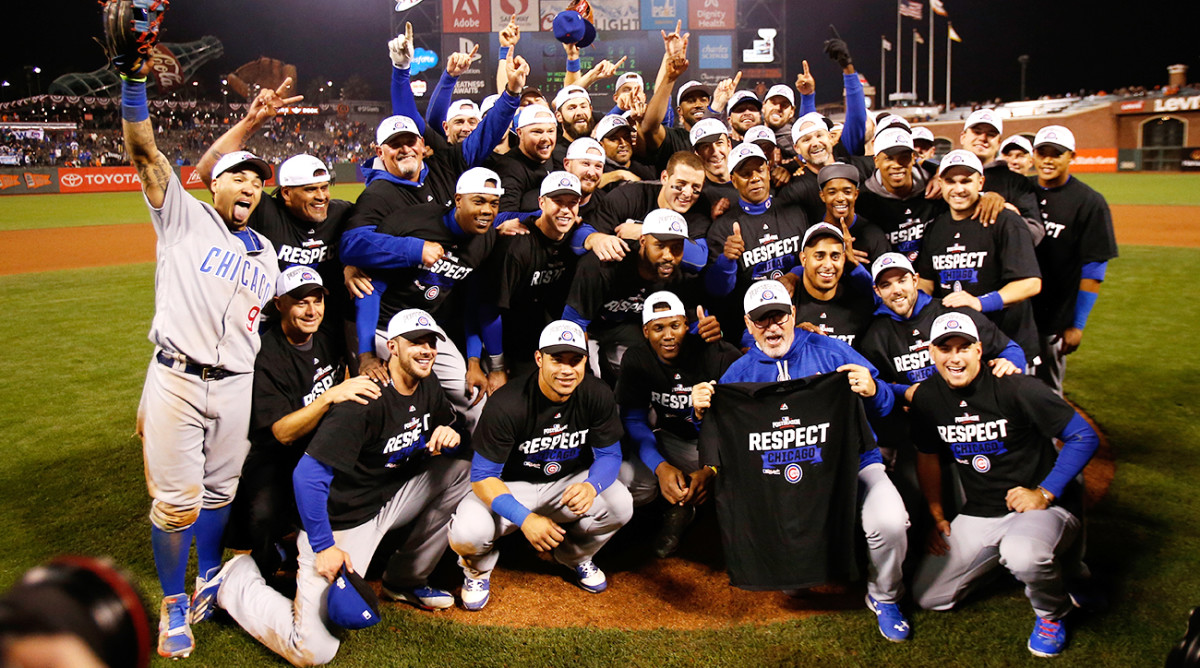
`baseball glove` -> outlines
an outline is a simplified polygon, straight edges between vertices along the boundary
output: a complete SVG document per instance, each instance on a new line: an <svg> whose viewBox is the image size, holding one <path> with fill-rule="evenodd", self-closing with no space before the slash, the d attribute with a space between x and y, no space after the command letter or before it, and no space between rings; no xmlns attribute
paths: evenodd
<svg viewBox="0 0 1200 668"><path fill-rule="evenodd" d="M158 43L159 29L169 0L104 0L102 14L104 41L101 45L115 70L123 76L134 78L144 77L152 49Z"/></svg>

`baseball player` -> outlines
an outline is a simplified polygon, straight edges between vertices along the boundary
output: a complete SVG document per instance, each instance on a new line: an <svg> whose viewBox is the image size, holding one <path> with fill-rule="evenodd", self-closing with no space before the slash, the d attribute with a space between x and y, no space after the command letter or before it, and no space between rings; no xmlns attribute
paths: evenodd
<svg viewBox="0 0 1200 668"><path fill-rule="evenodd" d="M745 134L751 128L762 124L762 103L754 92L749 90L740 90L733 93L728 102L726 117L730 128L731 139L735 144L745 141Z"/></svg>
<svg viewBox="0 0 1200 668"><path fill-rule="evenodd" d="M998 193L1024 218L1035 245L1039 243L1044 234L1034 189L1028 179L1012 172L1006 161L1000 158L1000 137L1003 125L1002 117L993 109L980 109L975 111L966 119L960 138L962 148L976 155L984 167L984 191Z"/></svg>
<svg viewBox="0 0 1200 668"><path fill-rule="evenodd" d="M642 313L644 345L632 345L623 358L616 393L622 421L638 455L622 463L619 479L629 489L636 507L651 502L660 492L670 505L652 547L657 557L665 558L677 549L681 534L695 516L696 509L707 497L707 485L713 471L699 464L698 428L692 416L691 387L707 379L720 377L742 353L720 337L710 343L698 334L689 332L687 312L681 300L671 292L659 291L647 297Z"/></svg>
<svg viewBox="0 0 1200 668"><path fill-rule="evenodd" d="M556 170L557 164L552 157L557 143L557 117L548 107L534 104L520 108L515 126L518 143L516 148L501 156L494 156L489 164L500 176L505 186L505 193L501 201L501 211L528 212L536 209L539 185L548 173Z"/></svg>
<svg viewBox="0 0 1200 668"><path fill-rule="evenodd" d="M147 484L152 500L150 515L154 559L164 597L160 609L158 652L164 657L187 657L195 647L189 624L204 618L205 610L192 610L184 588L191 543L195 540L199 573L197 593L206 587L206 577L219 571L224 531L246 453L255 357L259 351L258 316L275 292L278 267L272 242L245 226L261 198L263 183L272 174L268 164L247 152L231 152L216 163L210 188L214 204L204 204L188 194L156 145L145 96L145 69L135 70L114 62L122 76L122 123L127 153L138 173L158 240L154 317L148 338L155 344L138 410L138 431L143 441Z"/></svg>
<svg viewBox="0 0 1200 668"><path fill-rule="evenodd" d="M449 527L450 545L457 554L465 576L461 597L465 610L480 611L490 600L490 577L500 555L494 546L497 539L519 529L537 551L551 553L555 561L575 571L577 585L592 594L607 589L606 575L592 562L596 553L632 516L632 500L627 489L616 480L621 459L620 444L622 429L613 395L601 380L586 373L587 352L583 330L569 321L555 321L542 330L536 355L537 373L511 381L495 393L485 409L473 442L475 451L470 477L472 490L457 507Z"/></svg>
<svg viewBox="0 0 1200 668"><path fill-rule="evenodd" d="M857 213L856 206L860 190L861 173L854 166L838 162L823 166L817 176L819 195L824 207L823 221L840 228L844 224L852 239L856 259L869 264L883 254L891 250L888 238L879 227Z"/></svg>
<svg viewBox="0 0 1200 668"><path fill-rule="evenodd" d="M671 93L676 81L688 68L687 51L688 37L679 33L679 25L670 35L662 31L665 51L655 84L653 94L648 102L638 130L638 136L646 155L646 161L658 170L664 169L666 161L677 152L693 150L689 134L695 123L706 116L712 93L711 89L697 81L690 81L680 86L676 98L678 128L668 122L667 117L671 103Z"/></svg>
<svg viewBox="0 0 1200 668"><path fill-rule="evenodd" d="M657 175L653 168L634 158L635 141L633 136L634 128L624 116L608 114L599 121L593 131L593 137L602 144L606 157L604 168L607 182L600 186L608 192L623 183L653 179Z"/></svg>
<svg viewBox="0 0 1200 668"><path fill-rule="evenodd" d="M746 327L753 333L755 344L720 377L720 383L783 381L822 373L847 372L851 390L863 398L868 417L876 418L886 415L892 410L894 398L890 387L879 379L879 373L870 362L842 341L794 327L796 312L783 285L774 279L756 282L743 298ZM874 447L860 455L858 478L862 491L862 525L867 538L869 566L867 605L877 616L880 632L887 639L896 642L907 640L911 633L911 627L897 605L903 593L901 568L907 548L908 517L901 497L888 477L878 448ZM696 384L692 390L692 406L698 419L703 419L704 411L711 406L715 380Z"/></svg>
<svg viewBox="0 0 1200 668"><path fill-rule="evenodd" d="M932 323L930 348L937 375L921 383L912 397L913 436L919 451L918 468L921 484L936 527L929 542L931 553L919 567L913 582L914 598L923 609L951 610L987 572L1001 564L1022 582L1037 617L1026 647L1035 655L1045 657L1060 655L1068 639L1064 618L1073 606L1064 582L1064 567L1073 562L1064 558L1081 533L1082 490L1076 479L1098 447L1098 435L1074 409L1042 383L1022 374L999 377L981 372L982 348L973 321L958 314L946 313ZM939 454L949 449L960 472L966 500L961 513L950 522L943 513ZM1061 452L1054 450L1053 438L1063 440Z"/></svg>
<svg viewBox="0 0 1200 668"><path fill-rule="evenodd" d="M1037 248L1037 256L1044 280L1042 292L1034 299L1034 314L1041 340L1041 362L1036 375L1061 395L1066 357L1080 346L1087 320L1098 298L1098 291L1105 277L1108 261L1118 256L1109 207L1102 195L1070 175L1070 163L1074 156L1075 140L1070 130L1061 126L1047 126L1038 131L1034 143L1035 162L1039 199L1046 235Z"/></svg>
<svg viewBox="0 0 1200 668"><path fill-rule="evenodd" d="M811 323L827 336L834 337L856 348L856 341L869 325L874 307L874 297L869 288L869 275L854 255L853 245L848 245L841 228L824 222L808 228L803 238L800 255L802 275L793 288L793 302L796 307L796 321ZM743 336L743 343L749 345L753 337ZM787 277L794 277L795 273L788 273Z"/></svg>
<svg viewBox="0 0 1200 668"><path fill-rule="evenodd" d="M1018 134L1010 136L1001 142L999 150L1010 170L1022 176L1033 176L1033 150L1032 145L1026 137Z"/></svg>
<svg viewBox="0 0 1200 668"><path fill-rule="evenodd" d="M295 602L268 587L254 561L241 554L228 561L214 580L216 603L255 638L294 665L320 665L332 661L341 643L331 630L324 599L331 582L343 567L350 572L365 572L384 534L397 527L412 525L410 537L389 564L384 577L384 595L426 609L450 608L455 600L450 592L429 587L426 580L447 547L446 523L467 490L468 462L445 455L459 446L460 434L450 426L454 415L432 372L439 343L447 338L430 315L416 308L398 313L388 325L389 381L377 399L336 404L318 427L293 476L297 504L304 527L298 538L299 552Z"/></svg>
<svg viewBox="0 0 1200 668"><path fill-rule="evenodd" d="M261 572L271 577L281 565L281 539L299 526L291 480L293 470L300 459L320 421L333 405L347 401L363 402L379 397L379 386L364 375L344 380L347 356L327 330L322 329L327 291L319 273L305 265L284 270L277 281L275 303L278 313L278 325L263 332L261 349L255 361L254 388L250 426L251 447L242 470L241 480L234 502L226 546L235 550L250 550Z"/></svg>
<svg viewBox="0 0 1200 668"><path fill-rule="evenodd" d="M560 154L564 154L568 145L577 139L591 136L596 123L593 114L590 95L584 86L577 85L567 85L555 95L553 102L558 127L562 133L561 141L555 143L562 146Z"/></svg>
<svg viewBox="0 0 1200 668"><path fill-rule="evenodd" d="M479 106L469 99L450 100L458 79L479 56L477 43L469 53L457 52L450 55L447 59L445 68L430 98L425 117L427 127L444 136L449 144L459 144L477 127L482 115Z"/></svg>
<svg viewBox="0 0 1200 668"><path fill-rule="evenodd" d="M936 151L935 140L932 132L929 128L922 126L917 126L912 128L912 135L918 164L922 163L933 158Z"/></svg>

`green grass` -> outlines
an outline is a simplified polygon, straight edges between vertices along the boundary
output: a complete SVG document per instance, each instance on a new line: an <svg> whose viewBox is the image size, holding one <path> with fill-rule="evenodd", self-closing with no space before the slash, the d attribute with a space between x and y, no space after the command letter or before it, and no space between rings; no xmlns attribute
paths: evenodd
<svg viewBox="0 0 1200 668"><path fill-rule="evenodd" d="M0 197L0 231L12 230L140 223L149 222L149 213L143 197L139 192L120 193L89 193L58 195L20 195ZM353 201L363 189L362 183L336 184L332 189L332 197ZM211 198L202 190L191 191L205 202L211 202Z"/></svg>
<svg viewBox="0 0 1200 668"><path fill-rule="evenodd" d="M1125 205L1200 205L1200 174L1171 173L1167 174L1145 173L1079 173L1079 178L1101 192L1110 204Z"/></svg>
<svg viewBox="0 0 1200 668"><path fill-rule="evenodd" d="M145 337L152 311L153 265L144 265L0 277L0 288L9 296L9 315L0 325L0 424L4 456L0 458L0 589L6 588L25 570L58 553L108 554L126 567L146 593L157 592L148 543L147 498L142 476L140 445L131 435L137 403L151 348ZM1200 417L1193 392L1200 364L1188 342L1200 318L1200 306L1158 287L1185 284L1200 271L1200 250L1129 247L1114 261L1080 351L1070 359L1068 394L1094 417L1109 436L1119 464L1110 492L1090 516L1088 559L1113 597L1111 611L1082 619L1073 626L1071 647L1057 665L1099 667L1161 664L1168 648L1182 633L1187 610L1200 603L1200 574L1194 566L1200 546L1200 521L1195 510L1195 480L1200 478ZM1033 618L1020 589L1008 586L951 614L913 613L916 637L904 646L883 642L864 608L794 622L698 632L502 629L460 625L399 606L385 605L383 625L351 634L334 665L500 665L663 666L667 665L1000 666L1033 664L1024 646ZM206 624L196 630L198 648L188 666L283 665L236 626ZM671 612L647 599L645 607L628 614L664 616Z"/></svg>

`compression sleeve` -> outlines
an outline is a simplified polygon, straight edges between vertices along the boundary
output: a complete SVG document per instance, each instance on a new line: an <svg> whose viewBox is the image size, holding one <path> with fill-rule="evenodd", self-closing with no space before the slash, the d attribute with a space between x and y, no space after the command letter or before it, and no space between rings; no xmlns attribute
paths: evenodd
<svg viewBox="0 0 1200 668"><path fill-rule="evenodd" d="M857 73L852 74L843 74L843 81L846 103L846 114L840 141L851 155L861 155L865 146L866 124L867 113L865 97L861 81Z"/></svg>
<svg viewBox="0 0 1200 668"><path fill-rule="evenodd" d="M372 279L373 292L361 298L355 298L355 316L356 330L358 337L358 354L375 353L375 335L378 325L382 296L387 289L386 282L376 279Z"/></svg>
<svg viewBox="0 0 1200 668"><path fill-rule="evenodd" d="M411 89L410 72L409 67L401 68L392 67L392 72L390 88L393 115L402 115L411 118L417 126L422 135L425 131L425 122L418 109Z"/></svg>
<svg viewBox="0 0 1200 668"><path fill-rule="evenodd" d="M517 500L510 492L499 496L493 499L491 506L492 511L519 527L532 512Z"/></svg>
<svg viewBox="0 0 1200 668"><path fill-rule="evenodd" d="M815 93L813 94L801 94L801 101L799 109L796 116L797 119L808 113L816 112L815 97Z"/></svg>
<svg viewBox="0 0 1200 668"><path fill-rule="evenodd" d="M333 534L328 516L327 506L330 487L333 477L333 468L310 456L306 453L298 463L293 473L293 484L297 507L304 529L308 533L309 541L315 554L335 545Z"/></svg>
<svg viewBox="0 0 1200 668"><path fill-rule="evenodd" d="M602 493L616 481L622 459L620 446L619 442L600 448L593 448L595 459L590 468L588 477L585 482L591 483L598 494Z"/></svg>
<svg viewBox="0 0 1200 668"><path fill-rule="evenodd" d="M622 408L620 412L622 421L628 434L637 445L637 452L643 463L649 468L651 472L655 472L658 466L665 461L657 447L657 441L649 423L649 412L645 409L632 409Z"/></svg>
<svg viewBox="0 0 1200 668"><path fill-rule="evenodd" d="M1074 318L1072 323L1074 327L1081 330L1085 328L1090 313L1098 299L1098 294L1094 292L1080 290L1077 295Z"/></svg>
<svg viewBox="0 0 1200 668"><path fill-rule="evenodd" d="M495 478L500 479L504 467L503 463L494 462L475 451L471 462L470 479L472 483L479 482L488 478Z"/></svg>
<svg viewBox="0 0 1200 668"><path fill-rule="evenodd" d="M592 225L585 223L581 223L572 234L570 243L572 251L578 256L581 256L588 252L584 245L587 237L598 232Z"/></svg>
<svg viewBox="0 0 1200 668"><path fill-rule="evenodd" d="M1027 365L1026 357L1023 350L1020 346L1010 339L998 356L1009 361L1019 369L1023 371Z"/></svg>
<svg viewBox="0 0 1200 668"><path fill-rule="evenodd" d="M699 273L707 264L708 256L707 239L701 239L697 240L689 239L685 240L682 262L683 266Z"/></svg>
<svg viewBox="0 0 1200 668"><path fill-rule="evenodd" d="M343 264L365 268L383 268L387 269L419 267L423 265L422 257L425 241L416 237L396 236L378 232L375 225L367 225L348 230L342 235L341 242L340 257Z"/></svg>
<svg viewBox="0 0 1200 668"><path fill-rule="evenodd" d="M733 292L737 277L737 261L730 259L723 254L719 254L714 263L708 265L704 273L705 289L714 296L724 296Z"/></svg>
<svg viewBox="0 0 1200 668"><path fill-rule="evenodd" d="M1052 469L1040 486L1059 498L1065 488L1084 468L1098 449L1099 438L1095 431L1077 412L1058 436L1063 442L1063 446Z"/></svg>
<svg viewBox="0 0 1200 668"><path fill-rule="evenodd" d="M483 347L489 355L498 355L503 354L503 335L502 316L499 310L494 304L486 303L480 303L478 309L480 328L480 335Z"/></svg>
<svg viewBox="0 0 1200 668"><path fill-rule="evenodd" d="M569 304L564 307L562 319L573 322L580 326L580 328L586 331L591 321L580 314L571 306Z"/></svg>
<svg viewBox="0 0 1200 668"><path fill-rule="evenodd" d="M1107 261L1102 262L1093 262L1085 263L1082 268L1081 278L1095 280L1102 283L1106 278Z"/></svg>
<svg viewBox="0 0 1200 668"><path fill-rule="evenodd" d="M442 123L447 120L446 116L452 99L453 90L459 78L454 77L443 71L438 83L431 96L425 117L427 126L431 128L437 133L444 137L446 136Z"/></svg>

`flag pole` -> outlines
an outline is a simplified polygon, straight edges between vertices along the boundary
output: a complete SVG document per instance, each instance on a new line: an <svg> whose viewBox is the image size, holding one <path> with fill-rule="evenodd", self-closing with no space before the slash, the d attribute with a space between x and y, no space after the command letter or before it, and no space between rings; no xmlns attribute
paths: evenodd
<svg viewBox="0 0 1200 668"><path fill-rule="evenodd" d="M895 82L896 92L901 92L901 79L902 73L901 68L902 60L901 56L902 46L902 16L900 12L900 3L905 0L898 0L897 5L897 37L895 45L896 51L896 75Z"/></svg>
<svg viewBox="0 0 1200 668"><path fill-rule="evenodd" d="M935 43L934 30L934 13L931 2L930 11L930 28L928 42L928 97L927 104L934 105L934 47Z"/></svg>
<svg viewBox="0 0 1200 668"><path fill-rule="evenodd" d="M951 105L951 60L952 42L951 38L952 32L952 23L948 21L947 40L947 55L946 88L945 107L948 112Z"/></svg>
<svg viewBox="0 0 1200 668"><path fill-rule="evenodd" d="M887 49L885 48L886 40L886 36L881 36L881 66L880 75L879 98L879 109L884 109L886 81L886 53Z"/></svg>
<svg viewBox="0 0 1200 668"><path fill-rule="evenodd" d="M913 31L913 43L912 47L913 51L912 56L912 86L911 91L915 99L917 87L917 54L918 50L917 45L917 39L918 33L915 28Z"/></svg>

